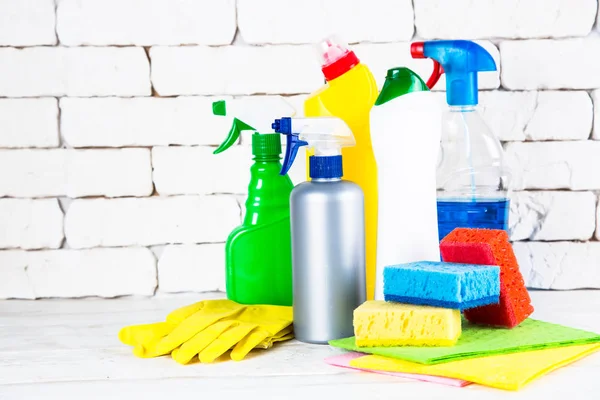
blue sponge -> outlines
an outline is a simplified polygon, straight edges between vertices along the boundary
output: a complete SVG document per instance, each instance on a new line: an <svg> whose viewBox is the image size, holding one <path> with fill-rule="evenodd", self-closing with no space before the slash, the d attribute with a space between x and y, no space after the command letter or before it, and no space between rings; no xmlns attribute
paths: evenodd
<svg viewBox="0 0 600 400"><path fill-rule="evenodd" d="M384 300L409 304L424 305L463 310L480 306L499 303L500 287L500 268L496 266L475 265L439 262L423 261L384 267Z"/></svg>

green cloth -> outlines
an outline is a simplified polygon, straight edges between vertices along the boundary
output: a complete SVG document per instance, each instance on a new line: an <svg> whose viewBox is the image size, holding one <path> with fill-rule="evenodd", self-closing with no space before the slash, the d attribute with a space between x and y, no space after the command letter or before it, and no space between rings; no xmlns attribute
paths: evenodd
<svg viewBox="0 0 600 400"><path fill-rule="evenodd" d="M511 329L493 327L471 324L463 320L462 333L458 341L454 346L442 347L416 347L412 346L400 347L357 347L355 343L355 337L333 340L328 343L332 346L353 351L372 354L410 361L423 364L436 364L464 359L519 352L573 345L600 342L600 335L595 333L541 321L529 318L516 327Z"/></svg>

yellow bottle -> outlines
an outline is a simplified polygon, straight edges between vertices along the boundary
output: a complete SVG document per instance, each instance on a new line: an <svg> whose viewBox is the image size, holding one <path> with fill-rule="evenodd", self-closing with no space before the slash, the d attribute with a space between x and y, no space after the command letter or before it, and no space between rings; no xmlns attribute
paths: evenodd
<svg viewBox="0 0 600 400"><path fill-rule="evenodd" d="M309 96L303 105L306 117L325 116L334 116L343 120L351 129L356 140L356 147L344 147L342 151L344 179L355 182L362 188L365 198L366 243L366 285L367 299L371 300L374 296L376 259L377 205L377 169L370 136L369 113L377 98L378 92L376 81L368 67L360 62L353 51L349 50L347 45L335 37L329 37L319 44L323 73L327 82L324 86Z"/></svg>

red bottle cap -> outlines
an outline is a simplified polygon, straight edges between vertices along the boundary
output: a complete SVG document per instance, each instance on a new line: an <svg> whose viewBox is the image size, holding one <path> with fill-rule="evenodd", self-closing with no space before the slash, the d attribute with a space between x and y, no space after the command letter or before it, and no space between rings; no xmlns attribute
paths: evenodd
<svg viewBox="0 0 600 400"><path fill-rule="evenodd" d="M327 81L330 81L340 76L348 71L352 68L360 63L360 61L357 57L354 52L349 49L347 44L343 42L334 36L331 36L317 44L317 51L322 67L322 71Z"/></svg>

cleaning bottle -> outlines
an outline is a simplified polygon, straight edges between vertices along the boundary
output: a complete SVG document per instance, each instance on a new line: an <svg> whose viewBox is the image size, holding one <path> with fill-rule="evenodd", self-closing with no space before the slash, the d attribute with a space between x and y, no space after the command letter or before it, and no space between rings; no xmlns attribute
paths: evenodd
<svg viewBox="0 0 600 400"><path fill-rule="evenodd" d="M385 266L418 261L440 261L436 200L436 164L441 133L441 109L437 97L432 94L426 84L418 75L408 68L395 68L388 70L384 85L370 114L370 124L371 138L377 164L378 184L378 207L376 277L375 300L383 300L383 271Z"/></svg>
<svg viewBox="0 0 600 400"><path fill-rule="evenodd" d="M362 189L355 183L342 179L343 173L341 148L356 144L350 128L340 119L329 117L316 118L283 118L273 121L274 131L287 135L287 148L281 173L285 175L293 163L300 146L309 146L315 153L309 160L311 180L297 185L292 192L290 199L292 236L294 315L294 333L296 338L303 342L325 344L330 340L353 336L353 310L365 301L365 240L364 197Z"/></svg>
<svg viewBox="0 0 600 400"><path fill-rule="evenodd" d="M353 51L337 37L331 36L317 44L317 50L326 84L308 97L304 104L304 112L307 117L333 116L342 119L350 128L355 137L356 146L343 148L342 152L343 158L344 178L358 184L363 190L365 197L367 258L366 271L366 280L367 298L372 300L374 293L377 220L377 168L370 139L369 113L378 95L378 89L374 76L366 65L361 62ZM306 155L311 155L309 150Z"/></svg>
<svg viewBox="0 0 600 400"><path fill-rule="evenodd" d="M496 65L491 55L483 48L474 42L461 40L417 42L411 45L412 58L429 58L435 60L446 75L446 98L449 108L443 115L441 144L437 167L437 200L439 235L440 240L457 227L471 228L508 229L508 219L509 203L508 194L510 179L510 173L504 161L503 149L499 140L488 127L476 109L478 102L478 71L496 71Z"/></svg>
<svg viewBox="0 0 600 400"><path fill-rule="evenodd" d="M228 299L243 304L263 304L291 306L293 302L292 294L292 265L289 197L294 186L287 174L281 175L281 135L276 133L262 134L255 132L252 136L252 153L255 159L250 171L251 178L248 187L248 196L245 203L246 211L242 225L234 229L228 237L226 244L226 289ZM238 140L241 132L245 130L254 130L253 126L234 116L228 137L214 153L217 154L226 150ZM218 115L228 115L233 110L227 110L227 104L223 101L213 103L213 114Z"/></svg>

